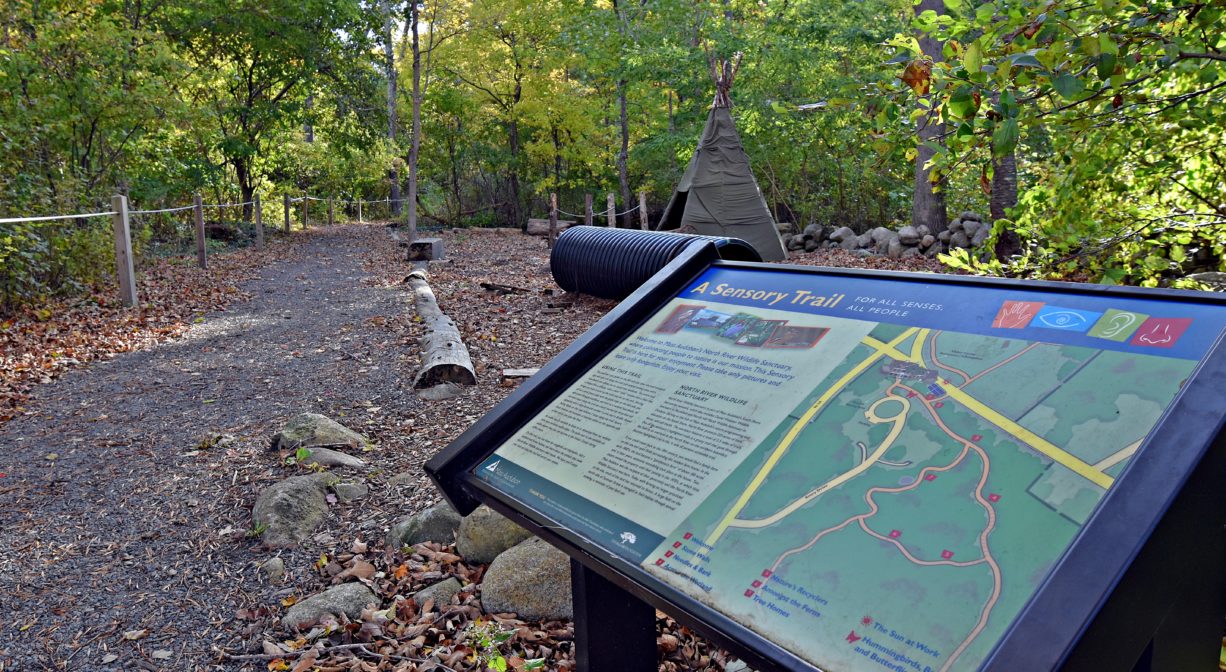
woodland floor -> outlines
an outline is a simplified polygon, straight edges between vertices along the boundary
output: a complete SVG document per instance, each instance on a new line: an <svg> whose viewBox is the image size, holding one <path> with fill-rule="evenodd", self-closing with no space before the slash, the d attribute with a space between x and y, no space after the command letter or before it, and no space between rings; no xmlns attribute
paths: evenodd
<svg viewBox="0 0 1226 672"><path fill-rule="evenodd" d="M45 311L0 323L0 358L8 370L0 388L0 571L0 670L118 670L289 669L306 640L280 630L278 618L292 601L319 592L329 581L321 555L350 567L365 556L380 570L372 581L386 602L450 573L478 583L483 567L467 567L439 548L409 554L381 546L392 521L438 500L420 465L512 390L501 383L501 369L540 367L611 308L613 302L563 295L550 278L544 241L495 230L444 234L449 260L430 271L442 309L457 321L478 369L479 385L446 402L422 402L409 390L418 360L412 305L400 282L409 269L386 227L350 225L312 231L259 253L241 253L206 272L170 264L149 271L150 308L141 313L93 304L55 307L73 320L62 323ZM375 447L364 456L371 495L350 505L334 505L326 527L295 550L267 551L251 534L250 509L259 490L300 470L268 450L269 439L291 415L306 411L321 412L371 437ZM430 650L450 650L449 666L472 669L452 628L417 629L384 623L383 631L346 629L326 641L352 647L318 662L322 669L433 669ZM545 657L553 669L573 666L569 623L531 624L499 620L518 635L508 644L525 657ZM725 657L662 617L661 670L723 669ZM905 265L833 251L793 258L793 262L936 270L926 259ZM461 627L473 616L471 591L458 606L429 618ZM274 554L286 560L287 580L271 586L257 567ZM286 666L274 669L276 655L235 661L231 655L288 652ZM483 280L528 290L509 293L482 290ZM237 440L214 446L218 434L231 434ZM424 624L428 614L400 614Z"/></svg>

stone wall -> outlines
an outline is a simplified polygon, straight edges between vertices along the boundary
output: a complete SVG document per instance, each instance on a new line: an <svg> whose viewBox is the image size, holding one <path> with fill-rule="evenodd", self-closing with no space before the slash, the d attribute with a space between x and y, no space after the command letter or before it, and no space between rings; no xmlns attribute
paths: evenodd
<svg viewBox="0 0 1226 672"><path fill-rule="evenodd" d="M990 234L991 228L980 215L969 211L963 213L952 221L946 231L934 234L925 226L904 226L895 231L885 227L877 227L858 235L849 227L827 227L817 224L810 225L801 233L783 237L788 250L809 252L826 248L839 248L851 251L863 251L896 259L922 256L931 258L952 248L975 248L981 246Z"/></svg>

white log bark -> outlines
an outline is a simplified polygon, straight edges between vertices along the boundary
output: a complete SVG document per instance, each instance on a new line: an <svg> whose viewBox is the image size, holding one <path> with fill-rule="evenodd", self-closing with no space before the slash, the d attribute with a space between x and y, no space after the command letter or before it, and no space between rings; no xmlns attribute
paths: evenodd
<svg viewBox="0 0 1226 672"><path fill-rule="evenodd" d="M427 273L419 270L411 273L406 280L414 295L417 314L421 319L425 330L420 340L422 352L422 365L414 381L414 389L428 388L443 384L476 385L475 372L467 349L453 320L442 312L427 281Z"/></svg>

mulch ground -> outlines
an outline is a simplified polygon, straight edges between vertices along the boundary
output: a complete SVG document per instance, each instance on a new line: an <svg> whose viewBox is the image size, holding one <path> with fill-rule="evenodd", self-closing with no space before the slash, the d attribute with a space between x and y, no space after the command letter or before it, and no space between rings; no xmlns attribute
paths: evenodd
<svg viewBox="0 0 1226 672"><path fill-rule="evenodd" d="M0 670L201 670L206 669L379 670L480 669L481 647L461 633L473 620L504 634L498 648L515 669L541 658L545 669L573 669L570 623L524 623L510 616L482 617L478 605L482 566L467 566L445 546L385 549L382 542L393 521L439 499L421 470L421 464L514 390L502 380L502 369L540 367L614 306L612 302L561 293L550 278L544 241L492 230L443 234L450 261L432 265L430 282L444 311L458 322L478 372L479 384L450 401L421 402L409 388L419 360L415 344L420 328L401 282L409 269L386 227L366 225L316 230L268 250L216 257L209 272L173 264L159 266L141 284L151 303L142 311L122 311L97 296L0 322L0 357L9 373L1 380L0 455L0 632ZM291 415L305 411L324 413L374 440L363 476L372 494L349 505L334 504L325 527L295 550L265 551L251 529L250 507L261 488L303 470L268 449L269 439ZM305 633L283 630L278 619L292 602L318 592L344 571L376 588L384 604L353 622L332 623ZM660 614L661 670L723 670L728 657ZM794 258L793 262L937 270L929 261L886 262L828 250ZM452 605L420 605L403 597L450 574L467 586ZM277 554L286 562L286 582L270 586L257 565ZM483 281L515 289L483 289Z"/></svg>

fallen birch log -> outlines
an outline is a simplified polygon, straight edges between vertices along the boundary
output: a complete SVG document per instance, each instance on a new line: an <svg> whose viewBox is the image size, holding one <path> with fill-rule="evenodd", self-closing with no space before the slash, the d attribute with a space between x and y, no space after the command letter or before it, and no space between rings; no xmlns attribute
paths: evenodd
<svg viewBox="0 0 1226 672"><path fill-rule="evenodd" d="M414 381L414 389L432 388L441 385L476 385L476 378L471 359L454 322L440 310L434 294L428 284L426 271L416 269L405 280L414 294L417 315L421 318L425 330L419 341L422 351L422 366Z"/></svg>

